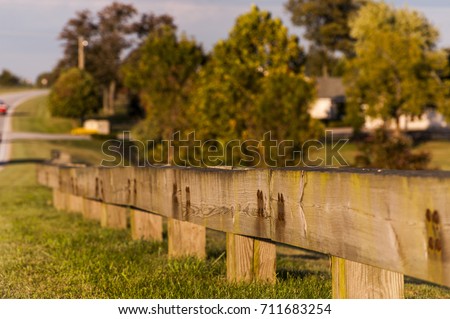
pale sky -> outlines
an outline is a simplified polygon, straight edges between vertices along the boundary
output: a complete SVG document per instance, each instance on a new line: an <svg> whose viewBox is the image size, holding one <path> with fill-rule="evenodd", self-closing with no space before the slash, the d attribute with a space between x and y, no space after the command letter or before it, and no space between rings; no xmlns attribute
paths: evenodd
<svg viewBox="0 0 450 319"><path fill-rule="evenodd" d="M33 82L40 72L51 70L62 54L61 44L57 39L58 34L68 20L75 15L76 11L87 9L96 12L113 1L105 0L0 0L0 70L5 68ZM194 37L201 42L206 50L210 49L216 41L227 37L228 32L233 25L237 16L248 11L253 3L281 18L288 26L291 33L300 34L300 29L291 25L283 5L287 0L124 0L120 2L133 4L140 12L153 12L157 14L167 13L173 16L180 30ZM441 32L441 46L450 46L450 0L392 0L387 2L401 6L405 4L412 8L422 11L428 18Z"/></svg>

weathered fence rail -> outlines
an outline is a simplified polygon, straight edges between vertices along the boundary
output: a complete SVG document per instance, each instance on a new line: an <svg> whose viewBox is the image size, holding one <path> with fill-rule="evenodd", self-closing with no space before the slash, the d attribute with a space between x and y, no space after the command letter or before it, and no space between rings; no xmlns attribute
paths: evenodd
<svg viewBox="0 0 450 319"><path fill-rule="evenodd" d="M246 169L232 170L165 167L155 168L88 168L45 165L38 166L38 179L41 184L53 188L55 206L81 212L88 218L99 219L104 226L127 227L126 211L131 208L131 224L134 237L160 240L162 228L161 216L168 218L169 254L173 256L188 254L204 257L205 227L227 233L227 271L229 280L275 279L275 243L283 243L332 255L333 296L339 298L401 298L403 294L403 274L450 287L450 173L438 172L414 172L344 169Z"/></svg>

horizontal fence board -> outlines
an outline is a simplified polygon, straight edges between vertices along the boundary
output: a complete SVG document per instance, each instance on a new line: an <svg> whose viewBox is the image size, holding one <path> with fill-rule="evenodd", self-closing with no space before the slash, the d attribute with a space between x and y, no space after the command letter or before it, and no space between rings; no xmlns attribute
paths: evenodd
<svg viewBox="0 0 450 319"><path fill-rule="evenodd" d="M324 253L433 282L450 286L450 174L435 172L413 172L337 169L253 169L243 170L199 169L187 169L172 167L150 168L83 168L40 165L37 176L41 184L75 195L115 205L127 206L230 233L271 240Z"/></svg>

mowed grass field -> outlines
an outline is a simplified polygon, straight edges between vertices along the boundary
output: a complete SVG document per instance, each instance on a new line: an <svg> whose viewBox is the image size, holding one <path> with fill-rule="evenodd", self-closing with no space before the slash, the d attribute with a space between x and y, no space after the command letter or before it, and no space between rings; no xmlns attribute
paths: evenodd
<svg viewBox="0 0 450 319"><path fill-rule="evenodd" d="M76 120L61 118L52 118L47 106L47 101L48 97L44 95L24 102L14 113L13 127L13 131L44 133L68 133L79 124Z"/></svg>
<svg viewBox="0 0 450 319"><path fill-rule="evenodd" d="M83 220L81 216L55 210L52 206L50 190L36 184L35 167L29 160L47 158L51 149L62 149L72 154L76 160L96 165L102 160L99 141L61 142L29 141L15 141L13 145L13 162L0 172L0 297L5 298L270 298L331 298L331 281L328 256L282 246L277 247L277 280L276 285L252 284L231 284L226 281L225 250L224 234L211 231L207 233L207 258L203 261L192 259L171 260L167 258L167 240L160 243L132 240L128 229L123 231L103 229L97 223ZM450 298L450 290L407 279L406 298ZM17 109L20 113L29 108L28 115L14 117L14 128L20 127L19 121L44 114L45 101L36 99ZM47 118L46 125L52 127L52 121L57 119ZM32 130L31 125L22 128L27 131Z"/></svg>
<svg viewBox="0 0 450 319"><path fill-rule="evenodd" d="M0 94L14 93L17 92L24 91L28 91L32 89L33 88L27 87L16 87L4 86L0 86Z"/></svg>

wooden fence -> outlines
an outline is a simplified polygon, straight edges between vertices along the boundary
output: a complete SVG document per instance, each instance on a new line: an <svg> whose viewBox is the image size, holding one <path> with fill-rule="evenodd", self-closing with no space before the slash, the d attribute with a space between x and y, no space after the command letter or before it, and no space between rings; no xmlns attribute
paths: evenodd
<svg viewBox="0 0 450 319"><path fill-rule="evenodd" d="M99 220L103 226L123 228L130 222L133 238L162 240L162 217L168 218L169 256L195 255L201 258L205 257L205 227L227 233L227 276L229 280L275 280L275 243L282 243L331 255L333 298L403 298L404 275L450 287L450 173L343 169L245 169L233 170L166 167L154 168L111 168L58 166L44 164L38 166L38 182L53 189L55 207L83 213L86 218Z"/></svg>

